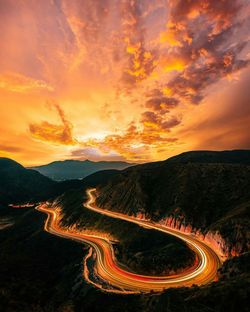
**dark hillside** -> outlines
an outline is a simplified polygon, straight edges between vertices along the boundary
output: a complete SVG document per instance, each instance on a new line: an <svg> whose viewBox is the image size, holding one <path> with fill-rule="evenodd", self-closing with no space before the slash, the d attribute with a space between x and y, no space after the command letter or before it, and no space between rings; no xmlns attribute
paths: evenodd
<svg viewBox="0 0 250 312"><path fill-rule="evenodd" d="M249 238L246 234L249 227L249 218L247 217L249 213L250 189L250 166L246 164L241 164L239 155L243 153L243 163L246 163L246 151L241 152L237 150L238 163L231 164L227 162L223 163L213 162L208 163L192 162L179 162L170 160L148 164L141 165L126 169L112 179L109 184L99 188L99 196L97 200L98 205L106 209L111 209L135 216L139 212L143 213L148 217L157 221L167 217L171 218L185 225L190 224L193 228L200 229L205 233L211 229L220 232L228 242L234 242L234 248L237 240L237 250L241 252L248 250L249 242ZM223 157L217 157L221 159L226 156L223 151ZM203 157L203 152L201 152L201 157ZM186 154L185 159L189 158ZM176 160L180 156L176 156Z"/></svg>

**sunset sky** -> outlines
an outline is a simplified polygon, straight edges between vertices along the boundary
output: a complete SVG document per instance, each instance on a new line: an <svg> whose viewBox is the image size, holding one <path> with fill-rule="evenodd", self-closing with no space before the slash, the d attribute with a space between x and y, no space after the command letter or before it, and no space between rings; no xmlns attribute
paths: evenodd
<svg viewBox="0 0 250 312"><path fill-rule="evenodd" d="M26 166L37 165L64 159L119 160L138 162L162 160L184 151L202 149L217 150L250 148L250 30L250 1L246 0L95 0L0 0L0 27L1 31L0 56L0 134L0 156L12 158Z"/></svg>

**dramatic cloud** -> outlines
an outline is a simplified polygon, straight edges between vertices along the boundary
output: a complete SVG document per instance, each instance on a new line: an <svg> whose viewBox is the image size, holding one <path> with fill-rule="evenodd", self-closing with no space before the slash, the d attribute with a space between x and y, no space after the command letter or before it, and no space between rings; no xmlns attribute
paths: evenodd
<svg viewBox="0 0 250 312"><path fill-rule="evenodd" d="M247 123L244 116L250 113L244 108L246 101L240 94L240 85L246 80L245 73L249 71L250 44L249 40L250 18L250 5L248 0L199 0L195 1L181 0L120 0L62 0L40 1L38 6L36 1L0 0L0 25L1 29L0 58L0 112L1 116L0 131L5 139L2 143L7 148L1 151L1 155L17 154L20 160L30 164L30 154L34 155L34 163L69 157L99 159L125 159L138 162L163 159L188 149L240 147L249 147ZM60 105L44 105L48 98L54 98ZM246 113L237 118L240 109ZM230 90L236 90L234 98ZM241 91L246 93L248 89L244 87Z"/></svg>
<svg viewBox="0 0 250 312"><path fill-rule="evenodd" d="M142 114L140 126L136 126L133 121L123 133L108 135L103 139L90 139L81 143L86 148L90 148L94 149L98 148L101 153L107 154L114 153L120 155L124 159L132 161L148 161L152 159L152 155L156 152L155 150L163 152L170 146L177 143L178 139L174 137L170 137L169 133L171 129L179 124L180 120L173 116L166 120L151 112L146 112Z"/></svg>
<svg viewBox="0 0 250 312"><path fill-rule="evenodd" d="M246 43L239 44L235 47L225 50L222 52L208 51L203 48L196 60L191 62L182 74L177 76L168 83L167 86L171 90L172 94L179 97L180 99L185 100L193 104L197 104L204 98L206 89L210 85L225 77L230 78L232 74L248 66L250 61L248 60L237 59L237 55L239 55L245 47Z"/></svg>
<svg viewBox="0 0 250 312"><path fill-rule="evenodd" d="M0 74L0 88L1 88L8 91L22 93L27 93L35 91L43 90L48 91L53 91L53 87L46 83L45 81L33 79L33 78L22 75L18 73L3 73L5 74Z"/></svg>
<svg viewBox="0 0 250 312"><path fill-rule="evenodd" d="M144 126L158 132L167 131L180 123L180 120L175 117L172 117L167 120L166 119L161 117L160 115L153 112L147 111L142 114L142 118L141 120Z"/></svg>
<svg viewBox="0 0 250 312"><path fill-rule="evenodd" d="M229 79L235 73L249 65L249 58L247 55L247 49L248 39L246 35L245 41L235 41L235 37L239 34L243 25L249 23L246 18L240 16L241 9L244 9L244 2L236 1L218 1L210 0L206 1L170 1L170 17L167 26L166 32L162 34L161 41L169 45L169 55L165 61L167 65L170 58L170 70L181 71L165 85L170 90L172 95L188 103L199 104L206 94L206 89L212 84L225 77ZM164 57L162 57L162 63L164 67ZM171 65L174 59L177 62Z"/></svg>
<svg viewBox="0 0 250 312"><path fill-rule="evenodd" d="M17 153L21 151L21 148L13 146L8 145L0 144L0 153L4 152L11 153Z"/></svg>
<svg viewBox="0 0 250 312"><path fill-rule="evenodd" d="M204 26L209 26L207 34L210 38L219 34L224 30L228 28L232 25L234 19L242 4L240 5L239 1L225 1L209 0L205 1L201 0L194 1L176 0L169 0L170 13L170 17L167 24L168 28L165 34L163 34L163 40L167 41L170 45L182 47L184 45L193 43L195 30L195 29L191 27L200 19ZM192 26L190 26L191 22Z"/></svg>
<svg viewBox="0 0 250 312"><path fill-rule="evenodd" d="M71 123L67 120L63 111L58 104L54 104L54 106L57 111L62 123L60 125L58 124L53 124L46 121L44 121L38 124L30 124L29 127L30 132L34 138L47 142L51 142L59 144L68 145L72 145L76 144L76 140L73 138L72 131L72 127Z"/></svg>
<svg viewBox="0 0 250 312"><path fill-rule="evenodd" d="M128 89L144 79L148 78L156 66L156 51L152 49L147 49L145 39L145 17L150 9L146 0L144 8L141 2L135 1L121 1L121 11L122 25L121 29L127 55L127 63L123 69L122 80L122 88L124 87Z"/></svg>
<svg viewBox="0 0 250 312"><path fill-rule="evenodd" d="M121 157L121 155L117 153L113 152L102 152L97 148L82 148L74 150L71 153L72 158L80 160L91 159L95 161L99 161L101 159L109 161L122 161L120 160L126 161L126 158Z"/></svg>
<svg viewBox="0 0 250 312"><path fill-rule="evenodd" d="M159 111L163 113L169 112L169 110L174 108L178 105L179 101L177 99L173 98L172 98L161 96L157 97L154 97L148 100L147 99L146 105L145 103L146 108L150 108L154 111Z"/></svg>

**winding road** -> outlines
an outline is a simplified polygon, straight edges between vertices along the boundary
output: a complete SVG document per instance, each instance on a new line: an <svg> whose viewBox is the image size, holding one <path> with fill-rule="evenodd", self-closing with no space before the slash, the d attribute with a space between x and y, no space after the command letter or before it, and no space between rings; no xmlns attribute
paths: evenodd
<svg viewBox="0 0 250 312"><path fill-rule="evenodd" d="M60 217L60 213L58 209L52 209L43 204L37 207L37 210L44 212L48 215L45 225L45 230L55 235L66 238L86 243L91 246L90 250L84 260L84 277L88 282L105 291L124 294L148 292L153 291L158 292L171 287L179 287L208 284L216 279L217 275L217 271L221 264L220 258L214 250L208 245L191 234L183 233L177 230L158 224L149 221L136 219L136 218L112 211L101 209L95 206L95 189L91 189L87 191L88 199L84 207L98 213L111 217L135 223L145 228L157 230L176 237L186 242L187 244L196 254L197 261L193 266L178 274L167 276L149 276L137 274L127 271L119 264L115 258L112 243L109 239L93 234L88 234L71 229L67 229L60 227L59 223ZM91 273L88 267L88 262L90 259L95 260Z"/></svg>

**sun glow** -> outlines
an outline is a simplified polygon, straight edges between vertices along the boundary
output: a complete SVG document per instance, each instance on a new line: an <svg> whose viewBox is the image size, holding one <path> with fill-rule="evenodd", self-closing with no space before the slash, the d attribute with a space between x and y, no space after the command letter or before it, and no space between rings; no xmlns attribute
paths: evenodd
<svg viewBox="0 0 250 312"><path fill-rule="evenodd" d="M0 155L13 158L25 165L40 164L58 159L72 158L76 155L92 159L116 159L140 162L160 160L188 149L219 149L248 148L250 143L247 126L250 120L248 92L249 79L250 49L247 43L247 9L242 13L245 1L225 1L218 6L212 1L182 1L154 1L152 6L146 1L108 1L73 1L74 5L66 1L41 1L38 8L35 2L15 1L5 1L0 21L2 33L0 67L0 96L1 132Z"/></svg>

